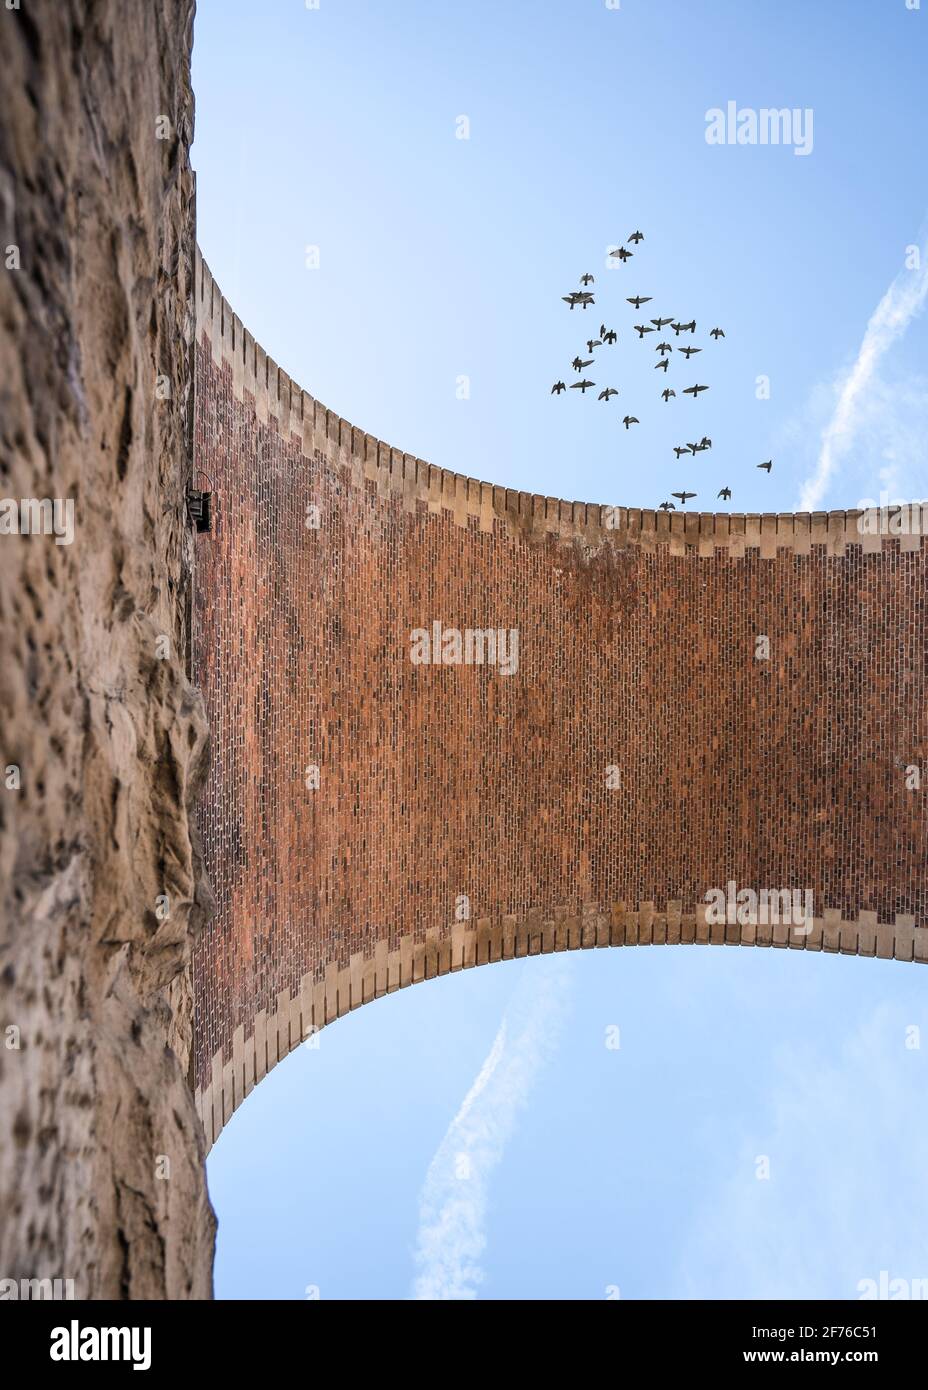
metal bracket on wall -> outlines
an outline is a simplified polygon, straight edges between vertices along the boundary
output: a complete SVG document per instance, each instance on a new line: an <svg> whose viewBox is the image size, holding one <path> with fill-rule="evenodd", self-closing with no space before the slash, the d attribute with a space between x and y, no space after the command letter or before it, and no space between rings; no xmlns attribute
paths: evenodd
<svg viewBox="0 0 928 1390"><path fill-rule="evenodd" d="M186 498L188 517L193 524L197 532L210 532L212 528L212 491L205 491L192 488L188 488ZM203 475L208 480L212 489L212 483L205 471Z"/></svg>

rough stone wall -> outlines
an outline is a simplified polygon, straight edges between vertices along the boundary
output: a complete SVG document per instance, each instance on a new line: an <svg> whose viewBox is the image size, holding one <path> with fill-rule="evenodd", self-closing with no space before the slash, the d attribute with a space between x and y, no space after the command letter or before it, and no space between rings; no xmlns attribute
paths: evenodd
<svg viewBox="0 0 928 1390"><path fill-rule="evenodd" d="M254 1084L311 1030L387 991L443 972L516 955L582 946L715 941L928 960L928 816L924 792L906 790L905 767L925 764L928 747L928 548L922 538L861 535L854 514L723 516L605 509L509 492L431 467L364 435L301 392L244 330L201 261L196 274L198 339L195 456L214 488L214 532L197 537L195 667L209 715L214 754L200 822L219 909L194 952L196 1100L210 1143ZM507 677L491 666L413 666L409 634L436 621L453 628L518 628L519 670ZM774 924L710 925L701 909L705 893L735 880L740 888L811 890L815 917L807 936ZM756 637L770 637L770 660L756 659ZM468 895L470 919L456 921L456 900ZM319 530L306 526L308 506L319 506ZM305 785L309 765L319 765L319 788Z"/></svg>
<svg viewBox="0 0 928 1390"><path fill-rule="evenodd" d="M0 9L0 495L74 500L76 533L70 546L43 535L0 535L2 765L21 768L21 790L0 786L0 1278L73 1278L77 1297L209 1297L214 1230L202 1163L204 1139L186 1082L189 1021L175 1027L171 1000L185 1016L183 973L210 902L188 818L206 763L207 731L201 701L187 680L185 631L192 546L185 517L191 407L193 179L187 158L194 114L189 78L193 0L25 0L19 10ZM169 918L155 913L160 895L170 898ZM21 268L9 266L15 244Z"/></svg>

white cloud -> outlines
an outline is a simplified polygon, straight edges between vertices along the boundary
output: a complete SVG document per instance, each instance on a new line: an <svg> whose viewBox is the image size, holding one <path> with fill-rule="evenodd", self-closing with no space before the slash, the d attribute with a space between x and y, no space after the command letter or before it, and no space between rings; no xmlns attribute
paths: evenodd
<svg viewBox="0 0 928 1390"><path fill-rule="evenodd" d="M419 1272L413 1293L416 1299L474 1299L483 1276L482 1258L487 1242L485 1231L489 1177L503 1155L505 1147L541 1069L559 1041L565 1014L569 968L563 955L527 962L487 1057L431 1162L420 1198L420 1215L416 1257Z"/></svg>
<svg viewBox="0 0 928 1390"><path fill-rule="evenodd" d="M887 1275L910 1282L928 1278L928 1211L924 1198L924 1175L928 1166L928 1127L925 1102L928 1091L925 1051L906 1048L906 1031L914 1021L903 1006L880 1005L845 1041L836 1057L797 1042L782 1051L777 1078L765 1103L765 1128L718 1145L711 1164L719 1178L709 1186L686 1241L673 1297L785 1299L858 1298L860 1281ZM770 1180L755 1177L755 1159L762 1154L770 1158Z"/></svg>
<svg viewBox="0 0 928 1390"><path fill-rule="evenodd" d="M904 403L895 390L880 383L878 375L881 362L889 350L905 333L913 319L922 311L928 298L928 249L927 245L922 251L920 268L900 272L883 297L870 319L854 364L838 384L836 401L831 417L823 431L815 470L802 486L799 509L809 511L819 509L836 472L858 441L861 430L874 423L874 413L878 408L880 427L884 434L896 434L897 407ZM892 473L894 484L898 475Z"/></svg>

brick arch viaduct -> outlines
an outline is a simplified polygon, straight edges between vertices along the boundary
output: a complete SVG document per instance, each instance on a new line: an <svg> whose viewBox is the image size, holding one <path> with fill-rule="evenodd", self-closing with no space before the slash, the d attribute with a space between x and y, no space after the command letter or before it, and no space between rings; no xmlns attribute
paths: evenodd
<svg viewBox="0 0 928 1390"><path fill-rule="evenodd" d="M926 544L923 538L861 535L855 513L709 515L606 508L513 492L433 467L371 438L313 400L283 373L236 318L198 254L196 266L195 462L214 492L213 531L197 538L192 658L212 726L212 768L200 811L201 836L219 910L195 948L193 1085L209 1145L256 1083L311 1031L387 991L467 966L560 949L650 943L731 943L928 961L925 792L907 789L905 769L927 761ZM811 890L815 918L804 936L781 924L707 922L704 894L733 880L740 887ZM518 666L413 664L409 635L438 621L445 628L519 630ZM758 635L770 637L770 659L755 656Z"/></svg>

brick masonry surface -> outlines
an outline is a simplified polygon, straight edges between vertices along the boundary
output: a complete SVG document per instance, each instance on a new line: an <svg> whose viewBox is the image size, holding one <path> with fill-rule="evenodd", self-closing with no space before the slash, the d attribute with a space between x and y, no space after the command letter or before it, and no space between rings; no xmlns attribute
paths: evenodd
<svg viewBox="0 0 928 1390"><path fill-rule="evenodd" d="M198 261L195 457L214 491L214 530L197 538L194 660L212 728L212 773L198 815L219 912L195 949L195 1095L210 1143L258 1079L315 1028L386 991L463 966L558 949L653 942L729 942L928 960L927 791L906 790L906 767L927 768L926 546L922 539L861 536L853 512L749 516L617 511L509 492L428 466L352 428L295 386L246 332ZM816 920L805 937L782 925L707 925L704 894L734 879L739 887L811 889ZM508 677L492 665L413 665L409 635L438 621L446 627L519 629L519 669ZM770 660L754 656L759 634L770 637ZM459 894L469 897L469 918L455 920ZM310 766L319 766L319 788L306 787Z"/></svg>

